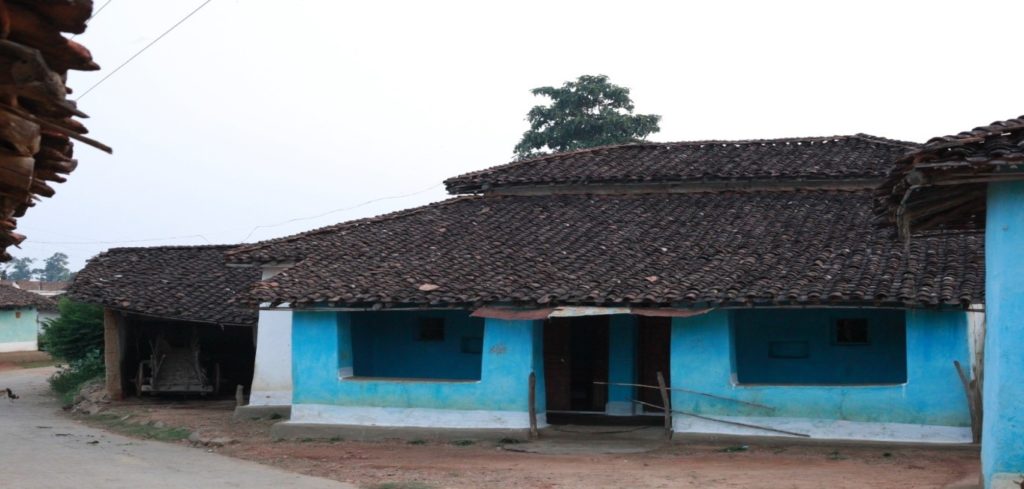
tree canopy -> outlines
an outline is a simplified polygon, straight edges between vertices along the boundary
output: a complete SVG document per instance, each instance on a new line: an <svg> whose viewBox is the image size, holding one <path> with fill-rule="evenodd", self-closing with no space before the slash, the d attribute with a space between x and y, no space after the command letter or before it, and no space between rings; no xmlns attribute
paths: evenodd
<svg viewBox="0 0 1024 489"><path fill-rule="evenodd" d="M545 96L551 100L549 105L537 105L530 110L527 116L530 126L514 149L518 158L523 159L552 152L560 152L598 146L636 142L659 130L660 115L646 114L633 114L634 108L629 89L610 83L606 75L582 75L577 80L566 82L560 87L540 87L530 90L536 96Z"/></svg>
<svg viewBox="0 0 1024 489"><path fill-rule="evenodd" d="M36 260L29 257L15 258L0 271L0 275L3 279L12 280L28 280L37 279L44 282L50 282L65 281L71 279L72 273L68 267L68 255L61 252L57 252L43 261L44 265L42 268L31 268Z"/></svg>

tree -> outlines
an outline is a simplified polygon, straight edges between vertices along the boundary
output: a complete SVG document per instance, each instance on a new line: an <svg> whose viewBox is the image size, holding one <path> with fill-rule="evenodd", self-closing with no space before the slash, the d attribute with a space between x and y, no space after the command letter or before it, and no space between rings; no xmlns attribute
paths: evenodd
<svg viewBox="0 0 1024 489"><path fill-rule="evenodd" d="M23 257L25 258L16 258L12 260L7 272L8 280L29 280L32 278L34 271L31 267L35 260L31 258Z"/></svg>
<svg viewBox="0 0 1024 489"><path fill-rule="evenodd" d="M50 354L59 359L70 362L84 358L92 351L102 351L104 339L103 322L103 309L98 306L85 303L76 302L66 298L61 298L58 304L60 315L55 319L47 321L43 329L41 340Z"/></svg>
<svg viewBox="0 0 1024 489"><path fill-rule="evenodd" d="M523 159L544 154L549 151L560 152L604 145L629 143L642 140L651 134L659 131L660 115L633 114L634 105L629 95L630 89L609 83L607 75L582 75L577 80L566 82L560 87L539 87L530 91L536 96L544 96L552 99L549 105L539 105L532 108L527 116L530 126L514 149L518 158Z"/></svg>
<svg viewBox="0 0 1024 489"><path fill-rule="evenodd" d="M41 281L48 282L64 281L69 279L71 272L68 268L68 255L58 252L45 260L43 269L35 269L34 271Z"/></svg>

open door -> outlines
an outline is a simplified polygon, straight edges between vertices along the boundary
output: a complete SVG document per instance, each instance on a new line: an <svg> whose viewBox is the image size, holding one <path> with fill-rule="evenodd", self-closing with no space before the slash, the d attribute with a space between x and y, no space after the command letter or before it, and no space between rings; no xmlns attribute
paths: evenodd
<svg viewBox="0 0 1024 489"><path fill-rule="evenodd" d="M593 383L597 381L606 383L608 376L608 316L587 316L568 318L551 318L545 323L544 334L545 382L547 410L552 411L564 411L603 412L607 401L607 386Z"/></svg>
<svg viewBox="0 0 1024 489"><path fill-rule="evenodd" d="M639 384L657 386L657 372L662 372L667 385L671 385L670 374L671 324L671 317L646 317L640 316L638 320L638 370ZM637 388L637 394L641 401L662 407L662 399L657 389ZM662 411L645 406L645 412L660 412Z"/></svg>

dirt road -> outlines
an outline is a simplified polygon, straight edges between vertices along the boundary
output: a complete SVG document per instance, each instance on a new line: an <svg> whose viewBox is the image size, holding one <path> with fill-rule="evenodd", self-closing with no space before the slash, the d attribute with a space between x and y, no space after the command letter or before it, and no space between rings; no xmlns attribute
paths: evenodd
<svg viewBox="0 0 1024 489"><path fill-rule="evenodd" d="M0 487L24 489L80 489L84 488L125 489L245 488L250 489L276 489L284 487L299 489L350 489L354 486L325 479L301 475L180 445L137 440L86 427L60 414L57 404L47 393L45 379L53 370L49 368L11 369L0 371L0 388L9 387L22 398L12 401L0 398Z"/></svg>

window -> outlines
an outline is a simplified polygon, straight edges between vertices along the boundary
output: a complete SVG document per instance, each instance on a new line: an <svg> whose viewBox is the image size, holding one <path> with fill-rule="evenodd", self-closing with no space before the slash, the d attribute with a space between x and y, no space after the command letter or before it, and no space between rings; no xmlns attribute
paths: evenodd
<svg viewBox="0 0 1024 489"><path fill-rule="evenodd" d="M868 320L864 318L845 318L843 319L838 319L835 324L835 331L834 342L838 345L865 345L869 344L869 335Z"/></svg>
<svg viewBox="0 0 1024 489"><path fill-rule="evenodd" d="M820 385L831 386L904 383L907 379L905 313L899 310L819 309L786 310L780 309L748 309L733 312L733 337L735 381L740 384L769 385Z"/></svg>
<svg viewBox="0 0 1024 489"><path fill-rule="evenodd" d="M420 341L437 341L439 342L444 341L445 337L444 330L444 318L420 318L419 323L418 335L417 339Z"/></svg>
<svg viewBox="0 0 1024 489"><path fill-rule="evenodd" d="M352 359L352 379L366 378L385 379L422 379L434 381L480 381L484 354L481 353L484 336L484 319L470 317L468 311L369 311L352 313L350 351L338 354Z"/></svg>

